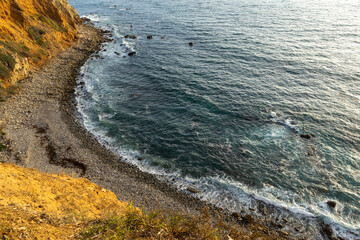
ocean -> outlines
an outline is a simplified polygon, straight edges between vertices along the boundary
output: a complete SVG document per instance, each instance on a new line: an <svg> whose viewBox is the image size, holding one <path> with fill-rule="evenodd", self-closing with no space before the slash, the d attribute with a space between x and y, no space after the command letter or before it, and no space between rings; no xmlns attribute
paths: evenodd
<svg viewBox="0 0 360 240"><path fill-rule="evenodd" d="M81 16L89 18L98 27L112 31L112 40L104 45L99 53L93 55L82 68L76 93L77 108L80 121L99 141L131 163L184 191L190 186L200 190L196 196L215 205L234 211L251 208L258 199L308 219L320 219L331 226L335 232L347 239L357 239L360 229L360 0L321 0L317 1L303 0L201 0L197 1L137 0L133 1L117 0L69 0ZM327 204L329 200L337 202L335 209Z"/></svg>

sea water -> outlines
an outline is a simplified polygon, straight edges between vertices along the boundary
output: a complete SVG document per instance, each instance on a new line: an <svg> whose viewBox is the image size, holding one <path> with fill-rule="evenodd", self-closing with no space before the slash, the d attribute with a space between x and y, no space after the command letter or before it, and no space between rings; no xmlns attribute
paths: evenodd
<svg viewBox="0 0 360 240"><path fill-rule="evenodd" d="M75 90L79 113L84 126L109 148L123 156L125 160L172 183L182 191L191 186L200 189L197 197L233 211L251 207L255 198L284 208L310 219L321 219L332 226L343 238L356 239L360 230L360 1L356 0L287 0L197 0L137 0L133 1L117 0L69 0L82 16L89 18L99 27L113 31L112 41L104 45L101 51L90 59L81 70L79 81L84 82ZM325 203L329 200L337 201L333 209ZM124 35L137 35L136 39L125 38ZM137 52L132 57L129 52Z"/></svg>

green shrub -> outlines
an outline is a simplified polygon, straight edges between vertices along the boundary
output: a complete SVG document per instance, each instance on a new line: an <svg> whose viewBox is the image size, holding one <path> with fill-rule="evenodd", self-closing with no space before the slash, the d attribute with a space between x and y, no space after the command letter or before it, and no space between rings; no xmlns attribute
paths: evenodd
<svg viewBox="0 0 360 240"><path fill-rule="evenodd" d="M40 38L36 40L37 44L41 46L42 47L46 45L43 39L41 38Z"/></svg>
<svg viewBox="0 0 360 240"><path fill-rule="evenodd" d="M12 70L15 68L16 61L15 60L13 57L4 53L0 52L0 61L2 64L6 66Z"/></svg>
<svg viewBox="0 0 360 240"><path fill-rule="evenodd" d="M0 45L3 45L6 50L13 53L17 53L24 57L29 57L30 55L29 53L30 49L23 43L17 43L6 41L8 42L0 41Z"/></svg>
<svg viewBox="0 0 360 240"><path fill-rule="evenodd" d="M0 127L0 141L2 140L2 136L5 135L5 134ZM5 146L0 142L0 152L4 150L5 148Z"/></svg>
<svg viewBox="0 0 360 240"><path fill-rule="evenodd" d="M55 21L48 17L43 15L38 15L38 19L42 22L44 23L55 30L62 32L66 30L61 26L59 26L59 24Z"/></svg>
<svg viewBox="0 0 360 240"><path fill-rule="evenodd" d="M169 240L182 239L201 239L205 240L216 239L230 239L243 240L248 239L277 240L282 240L287 239L286 235L282 236L277 232L264 225L260 225L257 221L251 224L245 224L231 221L226 217L222 215L211 216L207 209L195 215L191 215L186 213L172 212L159 210L150 212L141 211L129 205L119 214L113 214L89 224L86 230L79 234L77 238L85 240L95 239L99 240L106 239L165 239Z"/></svg>
<svg viewBox="0 0 360 240"><path fill-rule="evenodd" d="M48 56L48 54L45 50L41 49L40 48L39 53L42 55Z"/></svg>
<svg viewBox="0 0 360 240"><path fill-rule="evenodd" d="M10 77L10 70L1 64L0 65L0 78L5 79Z"/></svg>
<svg viewBox="0 0 360 240"><path fill-rule="evenodd" d="M35 26L31 26L31 28L30 26L27 32L28 32L28 33L31 38L32 39L36 41L39 39L41 39L41 36L45 34L45 33L46 32L41 29Z"/></svg>
<svg viewBox="0 0 360 240"><path fill-rule="evenodd" d="M7 94L8 95L12 95L16 94L16 93L18 90L18 86L16 85L12 85L8 87L5 89L5 91Z"/></svg>
<svg viewBox="0 0 360 240"><path fill-rule="evenodd" d="M81 238L85 240L88 239L218 239L217 229L211 226L211 222L210 218L191 217L183 214L173 213L169 215L164 213L161 211L145 213L131 206L127 207L122 215L117 214L113 214L95 224L81 234Z"/></svg>
<svg viewBox="0 0 360 240"><path fill-rule="evenodd" d="M0 142L0 151L1 153L4 149L5 151L5 146Z"/></svg>

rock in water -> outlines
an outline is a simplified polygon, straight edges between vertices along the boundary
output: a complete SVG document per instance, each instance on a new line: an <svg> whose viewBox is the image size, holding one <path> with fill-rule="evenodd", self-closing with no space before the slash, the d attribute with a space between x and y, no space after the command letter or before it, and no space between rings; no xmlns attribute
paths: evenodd
<svg viewBox="0 0 360 240"><path fill-rule="evenodd" d="M334 201L330 200L328 201L327 202L328 206L334 208L335 208L337 203Z"/></svg>
<svg viewBox="0 0 360 240"><path fill-rule="evenodd" d="M309 134L301 134L300 137L306 139L311 139L311 135Z"/></svg>
<svg viewBox="0 0 360 240"><path fill-rule="evenodd" d="M128 53L128 56L131 56L136 55L136 52L132 52Z"/></svg>
<svg viewBox="0 0 360 240"><path fill-rule="evenodd" d="M189 42L189 46L193 46L195 44L193 42Z"/></svg>
<svg viewBox="0 0 360 240"><path fill-rule="evenodd" d="M200 191L196 189L191 187L188 187L187 190L192 193L197 193Z"/></svg>
<svg viewBox="0 0 360 240"><path fill-rule="evenodd" d="M125 35L124 38L136 39L138 37L135 35Z"/></svg>
<svg viewBox="0 0 360 240"><path fill-rule="evenodd" d="M151 35L147 36L147 39L152 39L153 37L154 36Z"/></svg>

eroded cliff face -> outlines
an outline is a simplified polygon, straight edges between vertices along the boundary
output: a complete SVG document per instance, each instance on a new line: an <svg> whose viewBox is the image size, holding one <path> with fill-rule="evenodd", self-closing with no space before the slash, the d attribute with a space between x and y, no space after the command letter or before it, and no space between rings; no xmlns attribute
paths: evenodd
<svg viewBox="0 0 360 240"><path fill-rule="evenodd" d="M71 7L66 0L0 0L0 86L4 88L27 76L30 71L35 69L45 63L47 59L55 56L61 51L69 46L77 37L77 31L76 26L81 20L75 9Z"/></svg>

